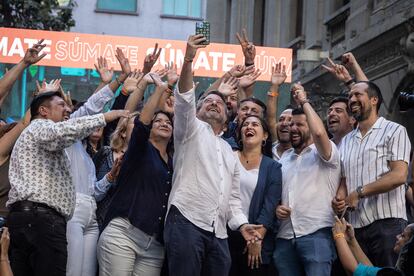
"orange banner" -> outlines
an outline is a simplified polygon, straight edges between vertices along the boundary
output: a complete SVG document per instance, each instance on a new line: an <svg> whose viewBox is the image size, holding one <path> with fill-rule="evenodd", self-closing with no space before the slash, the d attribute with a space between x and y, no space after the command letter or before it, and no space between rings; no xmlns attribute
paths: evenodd
<svg viewBox="0 0 414 276"><path fill-rule="evenodd" d="M179 69L183 63L186 43L184 41L118 36L100 35L65 32L59 32L6 28L0 28L0 63L18 63L24 55L26 49L43 37L46 46L43 50L47 55L37 64L47 66L52 66L94 69L94 64L99 56L107 57L110 67L121 70L115 56L115 51L118 47L122 49L128 58L132 68L142 68L144 58L148 53L152 53L156 41L162 49L161 55L154 68L160 67L170 62L175 62ZM192 64L196 76L211 77L219 77L233 66L237 64L244 64L243 55L240 45L212 43L204 49L200 49ZM291 81L292 49L263 47L256 47L256 57L255 62L256 66L262 73L258 80L270 80L272 65L279 62L286 64L287 72L287 82Z"/></svg>

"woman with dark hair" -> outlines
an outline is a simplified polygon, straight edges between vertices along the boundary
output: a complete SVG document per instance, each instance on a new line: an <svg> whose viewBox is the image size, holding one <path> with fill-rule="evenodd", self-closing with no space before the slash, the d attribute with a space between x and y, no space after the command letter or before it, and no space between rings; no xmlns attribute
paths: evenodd
<svg viewBox="0 0 414 276"><path fill-rule="evenodd" d="M96 215L100 232L103 232L103 222L112 198L114 194L116 185L116 179L119 173L120 165L124 154L127 150L134 124L135 117L138 115L138 112L134 112L130 114L130 118L121 119L115 130L110 137L110 145L102 147L93 159L96 169L96 176L99 180L105 177L109 178L111 185L104 190L101 190L102 196L96 197L97 205ZM100 189L100 186L95 188Z"/></svg>
<svg viewBox="0 0 414 276"><path fill-rule="evenodd" d="M242 205L242 209L251 224L264 225L259 231L264 239L247 245L247 252L245 249L245 242L239 231L229 231L229 244L232 261L230 275L274 275L274 270L271 265L276 225L275 209L281 197L282 185L282 180L281 165L272 159L270 132L265 121L257 116L247 116L240 125L238 134L240 150L235 153L240 166L240 196Z"/></svg>
<svg viewBox="0 0 414 276"><path fill-rule="evenodd" d="M164 221L167 209L168 197L171 189L172 175L172 132L173 128L171 115L162 111L155 112L162 94L168 93L168 85L157 79L155 91L144 107L139 118L136 118L129 145L122 162L114 195L105 218L105 227L98 244L99 275L159 275L162 267L164 258L163 233Z"/></svg>

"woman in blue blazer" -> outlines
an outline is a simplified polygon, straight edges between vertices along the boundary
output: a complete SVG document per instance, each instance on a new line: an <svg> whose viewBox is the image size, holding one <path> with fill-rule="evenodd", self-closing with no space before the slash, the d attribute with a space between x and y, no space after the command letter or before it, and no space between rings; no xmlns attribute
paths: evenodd
<svg viewBox="0 0 414 276"><path fill-rule="evenodd" d="M275 271L272 265L272 255L274 247L274 239L277 228L277 223L275 213L275 209L281 198L282 184L282 178L281 165L276 161L271 158L271 139L268 127L264 120L256 116L247 116L240 126L239 132L240 142L239 140L240 151L234 152L239 161L240 169L240 197L244 214L248 217L249 223L263 225L259 231L264 238L246 247L245 242L239 232L233 231L229 231L229 244L232 261L232 265L230 275L275 275Z"/></svg>

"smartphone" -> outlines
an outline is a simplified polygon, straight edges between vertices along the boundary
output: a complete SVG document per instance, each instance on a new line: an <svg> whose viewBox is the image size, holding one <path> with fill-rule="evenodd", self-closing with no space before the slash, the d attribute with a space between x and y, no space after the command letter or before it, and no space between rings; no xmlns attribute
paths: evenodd
<svg viewBox="0 0 414 276"><path fill-rule="evenodd" d="M205 41L200 44L205 45L209 45L210 43L210 23L205 21L203 22L196 22L196 27L195 34L202 34L206 39Z"/></svg>

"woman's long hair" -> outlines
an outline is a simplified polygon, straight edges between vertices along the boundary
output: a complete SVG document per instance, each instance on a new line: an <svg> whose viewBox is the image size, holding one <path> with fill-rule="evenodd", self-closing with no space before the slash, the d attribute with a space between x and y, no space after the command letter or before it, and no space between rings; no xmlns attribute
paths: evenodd
<svg viewBox="0 0 414 276"><path fill-rule="evenodd" d="M268 134L268 136L263 146L263 143L262 146L262 154L271 158L272 158L272 139L271 134L269 130L269 127L265 120L255 115L248 115L241 123L238 127L238 135L239 139L238 143L240 148L240 151L243 151L243 146L242 135L241 130L244 123L248 118L253 117L257 118L260 122L264 133Z"/></svg>
<svg viewBox="0 0 414 276"><path fill-rule="evenodd" d="M117 152L122 150L124 148L126 141L126 137L124 137L127 130L127 128L129 121L140 114L137 111L130 114L129 118L120 119L122 120L111 135L110 138L110 146L112 150Z"/></svg>

